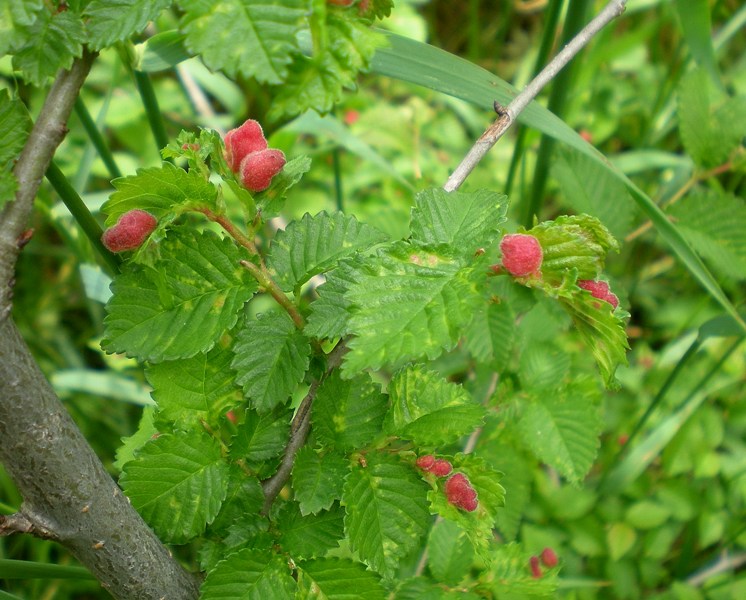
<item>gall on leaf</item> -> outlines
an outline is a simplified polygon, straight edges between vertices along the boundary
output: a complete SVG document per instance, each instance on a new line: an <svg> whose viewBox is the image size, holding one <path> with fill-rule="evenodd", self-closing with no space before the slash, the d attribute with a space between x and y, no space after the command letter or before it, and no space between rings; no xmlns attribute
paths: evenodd
<svg viewBox="0 0 746 600"><path fill-rule="evenodd" d="M546 546L542 551L540 555L541 562L548 568L555 568L558 564L558 559L557 555L553 549Z"/></svg>
<svg viewBox="0 0 746 600"><path fill-rule="evenodd" d="M542 577L542 571L539 563L540 563L539 557L535 556L531 556L529 561L529 565L533 579L538 579Z"/></svg>
<svg viewBox="0 0 746 600"><path fill-rule="evenodd" d="M588 291L596 298L607 302L612 305L613 309L617 308L619 304L618 296L611 292L607 282L598 280L580 280L576 283L580 288Z"/></svg>
<svg viewBox="0 0 746 600"><path fill-rule="evenodd" d="M525 234L510 234L503 237L500 244L500 249L502 253L502 265L509 273L515 277L523 277L539 273L543 258L543 252L539 241L533 236Z"/></svg>
<svg viewBox="0 0 746 600"><path fill-rule="evenodd" d="M448 502L456 507L471 513L476 510L478 506L477 494L466 476L461 473L457 473L447 480L445 487L445 491Z"/></svg>
<svg viewBox="0 0 746 600"><path fill-rule="evenodd" d="M272 178L280 172L286 163L286 158L282 151L275 149L266 149L248 154L242 161L240 165L240 179L243 186L251 192L261 192L268 188L271 182Z"/></svg>
<svg viewBox="0 0 746 600"><path fill-rule="evenodd" d="M437 459L432 455L423 455L417 459L415 463L417 467L426 472L432 473L438 477L444 477L448 475L452 472L453 468L450 462L444 459Z"/></svg>
<svg viewBox="0 0 746 600"><path fill-rule="evenodd" d="M110 251L116 253L137 249L152 232L155 228L157 224L157 220L152 214L140 209L133 209L122 215L115 225L104 231L101 238L102 244Z"/></svg>
<svg viewBox="0 0 746 600"><path fill-rule="evenodd" d="M225 152L225 159L230 169L235 173L239 172L241 163L245 157L252 153L266 149L268 145L261 126L257 121L250 119L239 127L231 130L224 136Z"/></svg>

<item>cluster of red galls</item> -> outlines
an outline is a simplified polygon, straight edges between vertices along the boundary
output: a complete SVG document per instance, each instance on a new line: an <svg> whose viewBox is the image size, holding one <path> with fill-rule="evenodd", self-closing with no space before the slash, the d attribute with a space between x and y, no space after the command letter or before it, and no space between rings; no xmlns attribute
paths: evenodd
<svg viewBox="0 0 746 600"><path fill-rule="evenodd" d="M515 277L539 277L543 258L543 251L539 242L536 237L526 234L510 234L504 236L500 244L502 255L502 264L492 268L496 271L503 269ZM619 303L617 296L610 291L608 283L600 280L579 280L577 283L579 287L590 292L593 297L609 303L615 310Z"/></svg>
<svg viewBox="0 0 746 600"><path fill-rule="evenodd" d="M244 187L252 192L261 192L268 188L273 177L281 171L287 162L283 151L270 148L259 123L250 119L239 127L228 132L224 138L225 148L225 159L231 171L236 174ZM152 214L140 209L134 209L123 214L114 226L107 229L103 234L101 240L103 244L109 251L117 253L137 249L156 228L157 220Z"/></svg>
<svg viewBox="0 0 746 600"><path fill-rule="evenodd" d="M468 512L472 512L476 510L478 506L477 493L474 489L466 476L461 473L455 473L445 483L444 490L449 503L459 508ZM426 472L431 473L438 477L445 477L451 474L453 470L451 463L444 459L437 459L432 455L425 455L418 458L415 463L417 467Z"/></svg>
<svg viewBox="0 0 746 600"><path fill-rule="evenodd" d="M541 556L530 556L529 565L531 571L532 577L536 579L541 578L543 574L541 568L541 564L548 568L553 568L557 566L559 561L557 556L553 549L549 548L544 548L540 555Z"/></svg>

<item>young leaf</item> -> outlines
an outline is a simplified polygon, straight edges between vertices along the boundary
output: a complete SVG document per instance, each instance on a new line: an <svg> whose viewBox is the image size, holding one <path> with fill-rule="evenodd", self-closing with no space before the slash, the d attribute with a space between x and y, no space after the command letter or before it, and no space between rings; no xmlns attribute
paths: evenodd
<svg viewBox="0 0 746 600"><path fill-rule="evenodd" d="M132 35L143 30L149 21L155 20L162 10L171 5L173 0L92 0L85 9L85 15L88 19L86 25L90 42L94 49L99 50L116 42L126 40Z"/></svg>
<svg viewBox="0 0 746 600"><path fill-rule="evenodd" d="M9 97L7 90L3 89L0 93L0 211L6 202L12 199L17 188L17 183L12 173L14 162L24 145L30 128L30 119L27 112L22 103Z"/></svg>
<svg viewBox="0 0 746 600"><path fill-rule="evenodd" d="M248 519L259 514L264 502L264 494L259 480L255 477L247 477L245 472L237 466L231 465L226 497L216 517L210 527L210 532L227 531L237 523L246 524Z"/></svg>
<svg viewBox="0 0 746 600"><path fill-rule="evenodd" d="M424 484L410 465L403 464L393 457L369 454L367 458L367 466L353 469L345 483L342 504L346 507L345 528L352 548L366 564L385 577L392 578L398 573L399 560L419 545L430 519L427 509Z"/></svg>
<svg viewBox="0 0 746 600"><path fill-rule="evenodd" d="M164 541L171 543L184 543L200 534L216 516L226 495L229 468L222 458L220 445L205 433L191 434L165 434L148 443L140 450L135 459L126 463L120 481L123 488L133 505Z"/></svg>
<svg viewBox="0 0 746 600"><path fill-rule="evenodd" d="M84 27L79 15L70 10L52 13L48 10L42 10L31 24L24 28L24 36L28 40L18 51L13 58L13 66L22 72L26 80L36 86L41 86L60 69L69 69L74 58L82 56L82 45L85 39Z"/></svg>
<svg viewBox="0 0 746 600"><path fill-rule="evenodd" d="M386 236L372 227L357 221L354 216L347 216L342 213L329 214L322 212L312 217L307 212L301 220L291 222L284 231L278 232L270 247L267 262L271 273L284 291L291 291L308 281L311 277L335 267L339 259L387 240Z"/></svg>
<svg viewBox="0 0 746 600"><path fill-rule="evenodd" d="M337 547L344 534L344 512L339 506L335 506L332 510L322 511L315 515L303 516L296 503L290 502L283 507L277 519L281 547L294 558L308 559L325 555L328 551Z"/></svg>
<svg viewBox="0 0 746 600"><path fill-rule="evenodd" d="M670 208L669 213L674 217L681 232L694 249L707 259L715 270L735 279L742 280L746 277L746 204L742 199L730 194L696 189Z"/></svg>
<svg viewBox="0 0 746 600"><path fill-rule="evenodd" d="M384 417L388 408L387 397L382 394L378 385L372 382L369 376L361 375L344 381L337 369L320 385L312 410L312 420L314 433L322 443L337 449L350 450L362 448L381 432Z"/></svg>
<svg viewBox="0 0 746 600"><path fill-rule="evenodd" d="M574 215L572 216L562 216L553 221L542 222L526 232L539 240L543 251L543 259L541 267L542 281L547 284L560 284L565 280L568 270L577 269L577 279L596 279L603 268L606 255L611 249L618 251L618 243L602 223L597 219L589 215Z"/></svg>
<svg viewBox="0 0 746 600"><path fill-rule="evenodd" d="M346 558L320 558L314 560L304 561L297 563L298 581L298 592L295 600L383 600L388 597L380 582L380 577L365 569L363 565Z"/></svg>
<svg viewBox="0 0 746 600"><path fill-rule="evenodd" d="M285 447L289 433L292 411L287 407L279 405L266 414L259 414L255 409L246 409L244 422L239 426L238 430L231 443L231 457L241 458L252 463L269 459L279 455Z"/></svg>
<svg viewBox="0 0 746 600"><path fill-rule="evenodd" d="M147 442L156 437L158 431L154 423L154 406L146 406L143 410L138 426L138 429L130 436L122 438L122 444L116 451L116 459L114 463L115 468L122 471L125 464L134 459L140 448L144 446Z"/></svg>
<svg viewBox="0 0 746 600"><path fill-rule="evenodd" d="M428 554L428 569L436 580L449 586L457 586L468 574L474 560L474 549L468 537L462 528L454 522L446 520L441 520L435 524L430 533L427 546Z"/></svg>
<svg viewBox="0 0 746 600"><path fill-rule="evenodd" d="M256 320L248 319L245 325L238 333L234 349L235 357L230 367L237 373L236 382L243 386L246 397L251 399L253 405L260 413L268 411L278 405L286 402L291 394L302 380L309 364L310 348L309 342L296 327L292 320L286 313L277 311L259 315Z"/></svg>
<svg viewBox="0 0 746 600"><path fill-rule="evenodd" d="M323 114L330 111L334 105L340 98L344 88L351 89L355 87L355 79L359 71L367 69L376 48L383 44L384 38L378 33L362 22L339 17L328 12L326 25L328 42L322 54L311 58L298 54L290 68L286 81L276 95L269 115L271 120L275 120L282 116L295 116L311 109Z"/></svg>
<svg viewBox="0 0 746 600"><path fill-rule="evenodd" d="M342 370L349 376L366 368L379 369L385 365L393 369L409 361L425 357L433 359L456 344L464 328L470 321L481 300L479 284L484 277L485 269L479 260L466 267L444 247L433 249L397 241L366 260L361 266L359 276L346 293L344 298L352 304L348 330L355 335L348 344L351 351L346 355Z"/></svg>
<svg viewBox="0 0 746 600"><path fill-rule="evenodd" d="M40 11L45 10L43 0L6 0L0 4L0 56L16 51L29 41L29 28L34 22Z"/></svg>
<svg viewBox="0 0 746 600"><path fill-rule="evenodd" d="M254 199L265 220L279 215L283 207L288 191L301 180L305 173L310 170L312 161L308 156L299 156L289 160L281 171L273 177L269 188L262 192L255 194Z"/></svg>
<svg viewBox="0 0 746 600"><path fill-rule="evenodd" d="M188 172L167 162L157 168L139 169L136 175L115 179L112 183L117 189L101 207L101 211L107 215L106 226L113 226L122 214L134 209L141 209L150 213L159 220L165 219L170 220L185 211L202 208L217 211L217 188L195 170Z"/></svg>
<svg viewBox="0 0 746 600"><path fill-rule="evenodd" d="M551 394L543 393L535 395L525 406L519 425L522 435L528 446L540 460L555 468L572 483L579 483L590 469L596 456L602 425L598 406L599 392L594 383L588 378L582 378L567 387L560 388Z"/></svg>
<svg viewBox="0 0 746 600"><path fill-rule="evenodd" d="M154 389L152 395L158 406L158 419L173 422L175 427L186 430L204 420L213 427L217 427L221 418L227 410L241 400L240 388L236 386L233 375L229 368L233 354L227 349L217 347L205 354L199 354L191 358L177 361L170 361L148 366L146 373L147 377Z"/></svg>
<svg viewBox="0 0 746 600"><path fill-rule="evenodd" d="M465 257L473 256L478 249L489 246L499 235L502 223L505 222L508 203L507 196L483 189L468 193L455 191L449 193L440 188L430 188L417 194L411 217L411 231L413 240L429 245L446 244L452 245Z"/></svg>
<svg viewBox="0 0 746 600"><path fill-rule="evenodd" d="M254 78L263 83L280 84L287 78L287 68L297 47L296 35L302 27L307 3L303 0L225 0L218 3L206 2L199 0L179 0L178 3L185 12L181 22L181 28L186 34L186 47L193 55L200 55L205 64L212 70L221 70L232 79L239 75L248 78Z"/></svg>
<svg viewBox="0 0 746 600"><path fill-rule="evenodd" d="M315 514L322 510L328 510L335 501L341 498L344 480L349 470L348 461L343 456L327 451L323 456L309 446L305 446L297 452L292 472L293 491L302 515Z"/></svg>
<svg viewBox="0 0 746 600"><path fill-rule="evenodd" d="M228 557L209 572L201 587L200 600L295 600L296 584L291 575L286 558L267 550L245 548Z"/></svg>
<svg viewBox="0 0 746 600"><path fill-rule="evenodd" d="M211 349L219 337L236 323L239 310L258 288L256 281L249 277L239 263L240 259L248 259L248 253L227 238L222 238L212 232L174 231L159 246L160 257L152 268L132 265L113 280L112 287L113 295L106 306L108 314L104 321L106 327L102 346L108 353L123 352L129 356L153 362L188 358Z"/></svg>
<svg viewBox="0 0 746 600"><path fill-rule="evenodd" d="M416 445L433 446L454 442L481 424L485 414L484 408L475 402L462 386L449 382L437 373L425 369L421 366L413 366L401 370L394 375L389 385L389 393L391 404L385 423L385 431L412 440Z"/></svg>

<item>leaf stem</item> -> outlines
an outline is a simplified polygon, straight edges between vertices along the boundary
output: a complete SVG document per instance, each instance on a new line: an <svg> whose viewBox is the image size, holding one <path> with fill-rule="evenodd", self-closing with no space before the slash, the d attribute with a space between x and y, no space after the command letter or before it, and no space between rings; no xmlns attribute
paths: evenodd
<svg viewBox="0 0 746 600"><path fill-rule="evenodd" d="M155 139L159 156L161 149L166 147L169 142L163 119L152 83L147 73L133 69L133 74L138 91L144 106L151 130Z"/></svg>
<svg viewBox="0 0 746 600"><path fill-rule="evenodd" d="M240 264L252 274L259 284L263 288L272 295L275 300L285 309L299 330L303 330L305 326L305 320L296 307L279 287L269 274L264 266L258 266L249 261L241 260Z"/></svg>
<svg viewBox="0 0 746 600"><path fill-rule="evenodd" d="M538 94L559 72L601 29L624 11L627 0L610 0L600 13L583 28L527 86L513 99L507 107L500 107L498 118L480 137L451 175L443 187L448 192L458 189L474 168L510 127L519 115Z"/></svg>

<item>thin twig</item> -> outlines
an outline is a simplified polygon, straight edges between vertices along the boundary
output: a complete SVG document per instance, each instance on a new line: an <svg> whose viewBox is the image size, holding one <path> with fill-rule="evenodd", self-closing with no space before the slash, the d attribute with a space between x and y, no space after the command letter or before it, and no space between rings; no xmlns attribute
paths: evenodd
<svg viewBox="0 0 746 600"><path fill-rule="evenodd" d="M734 571L746 563L746 553L734 555L729 555L724 552L720 559L716 563L700 572L688 578L685 582L692 586L697 587L701 586L709 579L714 576L727 571Z"/></svg>
<svg viewBox="0 0 746 600"><path fill-rule="evenodd" d="M85 50L81 58L75 60L69 71L60 71L47 97L21 154L13 170L14 175L19 183L15 201L8 203L0 214L0 321L4 320L10 312L12 292L11 287L15 265L21 246L18 242L27 226L32 210L35 197L54 153L67 132L66 123L72 111L80 89L92 65L95 54Z"/></svg>
<svg viewBox="0 0 746 600"><path fill-rule="evenodd" d="M260 267L249 261L241 259L240 264L252 274L262 288L264 288L289 315L299 330L303 330L305 326L305 320L294 304L279 287L266 270L266 267Z"/></svg>
<svg viewBox="0 0 746 600"><path fill-rule="evenodd" d="M481 136L456 168L443 187L448 192L458 189L480 161L510 127L519 115L538 94L557 74L602 28L624 11L626 0L611 0L598 15L565 46L555 57L510 103L507 107L498 107L499 117Z"/></svg>
<svg viewBox="0 0 746 600"><path fill-rule="evenodd" d="M294 463L296 452L305 444L310 428L312 403L316 396L319 386L330 373L340 365L344 355L348 350L344 342L340 342L328 356L326 369L324 374L320 379L313 381L306 395L298 408L291 424L290 438L281 463L278 469L273 476L262 482L265 499L262 514L267 515L275 499L289 479Z"/></svg>

